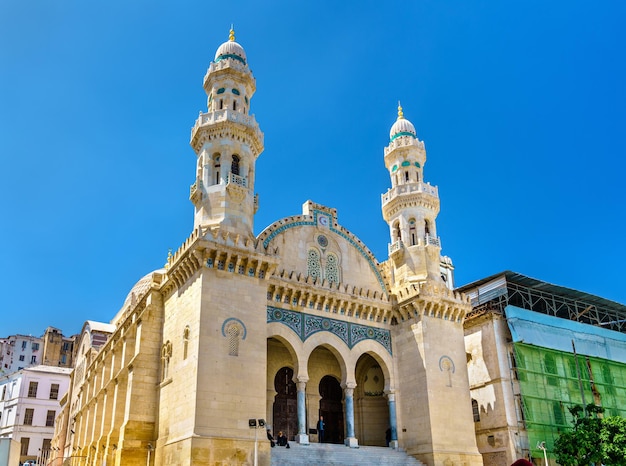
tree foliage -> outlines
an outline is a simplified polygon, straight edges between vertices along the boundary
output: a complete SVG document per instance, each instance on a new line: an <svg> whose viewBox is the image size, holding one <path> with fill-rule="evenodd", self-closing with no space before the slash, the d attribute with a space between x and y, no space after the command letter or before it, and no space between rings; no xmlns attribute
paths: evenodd
<svg viewBox="0 0 626 466"><path fill-rule="evenodd" d="M563 466L603 465L608 466L626 466L626 419L616 416L602 418L598 415L604 412L603 408L591 404L586 407L576 406L569 409L574 418L574 425L572 430L561 434L554 444L557 463Z"/></svg>

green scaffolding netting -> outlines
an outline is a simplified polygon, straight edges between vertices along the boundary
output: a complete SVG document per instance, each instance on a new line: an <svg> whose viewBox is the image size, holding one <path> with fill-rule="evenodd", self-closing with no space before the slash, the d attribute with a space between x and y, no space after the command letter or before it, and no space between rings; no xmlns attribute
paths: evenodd
<svg viewBox="0 0 626 466"><path fill-rule="evenodd" d="M517 376L520 386L522 408L529 439L532 457L543 458L543 451L537 448L538 442L545 442L549 456L560 433L571 428L574 419L567 408L576 405L583 405L583 395L585 404L594 403L603 407L606 415L626 417L626 364L580 355L575 358L574 354L561 351L552 350L522 343L514 343Z"/></svg>

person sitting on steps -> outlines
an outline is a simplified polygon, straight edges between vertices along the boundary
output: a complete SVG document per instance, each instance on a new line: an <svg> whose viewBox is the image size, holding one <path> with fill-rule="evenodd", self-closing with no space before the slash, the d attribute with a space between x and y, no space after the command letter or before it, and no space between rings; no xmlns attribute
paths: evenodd
<svg viewBox="0 0 626 466"><path fill-rule="evenodd" d="M290 448L289 443L288 445L288 440L286 436L282 431L279 431L279 433L277 439L277 445L280 446L285 446L286 448Z"/></svg>

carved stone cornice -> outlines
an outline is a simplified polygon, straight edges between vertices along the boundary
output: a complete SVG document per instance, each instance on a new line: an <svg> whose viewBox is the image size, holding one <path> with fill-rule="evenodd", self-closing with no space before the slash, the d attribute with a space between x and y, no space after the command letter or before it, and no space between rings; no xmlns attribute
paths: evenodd
<svg viewBox="0 0 626 466"><path fill-rule="evenodd" d="M419 320L425 316L437 318L457 323L462 323L467 315L472 309L469 298L464 294L450 290L445 285L429 282L425 282L418 284L413 284L397 291L398 303L396 310L398 318L403 321L411 319Z"/></svg>
<svg viewBox="0 0 626 466"><path fill-rule="evenodd" d="M282 270L271 277L267 292L268 305L275 305L279 303L293 310L306 310L311 309L361 319L372 322L379 322L388 323L392 315L391 298L385 293L357 287L348 284L329 282L322 280L314 280L310 277L293 271L289 273Z"/></svg>

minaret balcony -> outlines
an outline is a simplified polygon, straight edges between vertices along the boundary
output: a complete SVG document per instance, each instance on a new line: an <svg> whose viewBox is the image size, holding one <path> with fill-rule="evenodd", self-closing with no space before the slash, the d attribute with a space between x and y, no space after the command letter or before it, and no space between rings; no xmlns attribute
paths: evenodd
<svg viewBox="0 0 626 466"><path fill-rule="evenodd" d="M200 113L191 131L191 137L192 145L197 136L200 129L221 123L230 122L240 124L249 128L253 132L255 137L262 146L263 142L263 135L255 119L254 115L245 114L238 111L224 109L215 111L214 112Z"/></svg>
<svg viewBox="0 0 626 466"><path fill-rule="evenodd" d="M439 247L441 247L441 242L439 237L433 236L427 234L426 236L425 234L425 244L428 245L433 245Z"/></svg>
<svg viewBox="0 0 626 466"><path fill-rule="evenodd" d="M202 181L198 179L195 183L190 186L190 200L195 203L200 200L202 199Z"/></svg>
<svg viewBox="0 0 626 466"><path fill-rule="evenodd" d="M399 185L390 189L385 193L381 195L383 207L385 205L397 197L404 194L425 193L438 199L438 188L427 183L417 182L419 183L410 183Z"/></svg>
<svg viewBox="0 0 626 466"><path fill-rule="evenodd" d="M391 256L403 250L404 246L402 240L398 240L388 245L388 252L389 256Z"/></svg>
<svg viewBox="0 0 626 466"><path fill-rule="evenodd" d="M233 184L246 188L248 187L247 178L233 173L229 171L227 179L227 184Z"/></svg>

